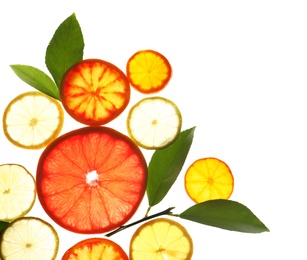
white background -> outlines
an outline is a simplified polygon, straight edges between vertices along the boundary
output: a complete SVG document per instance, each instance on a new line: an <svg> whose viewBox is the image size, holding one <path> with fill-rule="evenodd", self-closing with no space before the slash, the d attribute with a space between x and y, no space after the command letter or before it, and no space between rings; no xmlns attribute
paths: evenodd
<svg viewBox="0 0 307 260"><path fill-rule="evenodd" d="M194 141L182 172L177 181L163 201L152 209L152 214L174 205L176 214L194 204L186 195L183 184L184 172L194 160L209 156L217 157L228 164L234 174L235 186L231 199L241 202L249 208L264 222L271 232L259 234L245 234L218 229L174 218L186 227L194 242L194 259L243 259L306 259L306 186L307 128L306 124L307 44L307 6L305 1L274 1L268 0L246 1L144 1L90 1L68 0L54 1L10 1L0 2L0 110L2 114L9 101L19 94L33 89L18 78L9 67L10 64L26 64L39 68L48 73L44 62L45 50L56 28L71 14L75 13L82 29L85 42L84 58L99 58L113 63L124 71L129 56L142 49L152 49L160 52L168 58L173 68L173 75L166 89L157 94L175 101L183 114L183 129L196 126ZM30 151L18 148L8 142L2 132L0 136L0 164L15 163L23 165L35 176L37 162L42 150ZM80 235L64 230L58 226L45 214L37 200L29 215L43 218L55 227L60 237L59 259L68 248L82 239L95 236ZM111 238L128 252L130 238L137 226L118 233ZM122 115L107 125L125 133L126 110ZM66 115L63 133L83 126ZM143 217L147 207L147 197L144 201L131 221ZM128 108L144 96L133 90L131 100ZM148 161L153 152L143 151Z"/></svg>

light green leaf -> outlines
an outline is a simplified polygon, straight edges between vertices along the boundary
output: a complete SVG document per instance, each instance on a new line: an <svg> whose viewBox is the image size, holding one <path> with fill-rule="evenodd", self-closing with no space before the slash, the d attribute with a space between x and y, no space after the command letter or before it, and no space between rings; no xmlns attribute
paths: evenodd
<svg viewBox="0 0 307 260"><path fill-rule="evenodd" d="M42 71L34 67L27 65L10 65L10 66L17 76L22 80L31 86L40 91L56 99L60 100L60 96L59 91L53 80L45 73Z"/></svg>
<svg viewBox="0 0 307 260"><path fill-rule="evenodd" d="M72 15L62 22L55 32L48 46L46 51L45 62L48 69L55 81L57 86L59 87L63 76L67 69L77 62L83 59L84 42L82 32L79 24L74 13Z"/></svg>
<svg viewBox="0 0 307 260"><path fill-rule="evenodd" d="M211 200L197 204L196 204L180 214L179 216L182 218L203 224L228 230L241 232L252 233L259 233L264 232L269 230L247 207L237 202L229 200L223 200Z"/></svg>
<svg viewBox="0 0 307 260"><path fill-rule="evenodd" d="M193 139L195 127L192 128L184 131L182 131L179 135L174 143L163 149L155 151L152 157L148 167L148 173L147 194L149 205L153 206L159 203L165 196L168 192L171 187L176 180L182 168L190 148Z"/></svg>

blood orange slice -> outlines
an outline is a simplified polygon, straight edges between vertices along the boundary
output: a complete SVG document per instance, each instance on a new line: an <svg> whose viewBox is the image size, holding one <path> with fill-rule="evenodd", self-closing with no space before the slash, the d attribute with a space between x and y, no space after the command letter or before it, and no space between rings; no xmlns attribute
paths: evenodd
<svg viewBox="0 0 307 260"><path fill-rule="evenodd" d="M129 82L126 76L121 70L111 63L97 59L87 59L77 63L67 70L62 79L60 91L61 100L65 109L72 118L81 123L88 125L102 125L107 123L114 119L121 114L128 104L130 99L130 87Z"/></svg>
<svg viewBox="0 0 307 260"><path fill-rule="evenodd" d="M66 251L61 260L74 260L91 259L120 260L127 260L129 259L127 255L123 249L119 245L112 241L108 239L100 238L89 238L91 239L86 239L79 242Z"/></svg>
<svg viewBox="0 0 307 260"><path fill-rule="evenodd" d="M107 232L120 226L129 220L137 209L144 195L147 181L147 164L141 151L130 138L110 128L94 126L74 130L61 136L49 145L42 154L38 163L36 180L38 197L47 214L58 224L68 230L78 233L86 233L90 234Z"/></svg>

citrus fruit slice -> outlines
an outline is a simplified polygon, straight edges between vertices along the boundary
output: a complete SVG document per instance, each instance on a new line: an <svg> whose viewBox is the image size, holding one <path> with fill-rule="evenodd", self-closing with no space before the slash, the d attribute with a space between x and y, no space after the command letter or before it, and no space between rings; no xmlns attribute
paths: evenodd
<svg viewBox="0 0 307 260"><path fill-rule="evenodd" d="M127 255L121 247L116 243L108 239L102 238L90 238L79 242L66 251L61 260L83 260L87 259L100 260L129 260Z"/></svg>
<svg viewBox="0 0 307 260"><path fill-rule="evenodd" d="M152 50L142 50L137 52L132 56L128 60L126 68L127 76L131 85L138 91L146 94L150 93L154 93L159 91L165 88L171 77L172 73L171 65L164 55Z"/></svg>
<svg viewBox="0 0 307 260"><path fill-rule="evenodd" d="M92 126L71 131L59 137L46 148L39 159L36 178L38 198L48 215L57 223L68 230L78 233L102 233L117 228L130 219L137 209L144 195L147 181L147 165L143 155L137 145L128 137L111 128L96 126Z"/></svg>
<svg viewBox="0 0 307 260"><path fill-rule="evenodd" d="M13 260L18 259L29 260L38 259L51 260L55 259L58 252L59 242L58 235L56 231L50 224L39 218L29 217L23 217L15 220L3 231L0 243L0 251L1 259L6 260Z"/></svg>
<svg viewBox="0 0 307 260"><path fill-rule="evenodd" d="M165 218L158 218L147 222L140 226L133 235L130 244L129 256L131 260L145 259L158 260L169 259L167 260L186 259L191 259L193 252L193 244L192 239L186 229L179 223L175 221Z"/></svg>
<svg viewBox="0 0 307 260"><path fill-rule="evenodd" d="M29 212L33 206L35 201L36 196L36 192L35 181L33 177L23 166L15 164L5 164L0 166L0 220L3 221L9 222L17 218L25 216Z"/></svg>
<svg viewBox="0 0 307 260"><path fill-rule="evenodd" d="M126 76L121 70L111 63L97 59L87 59L74 64L64 75L61 84L60 92L61 100L65 109L72 118L81 123L88 125L102 125L107 123L119 116L129 103L130 97L130 87L129 82Z"/></svg>
<svg viewBox="0 0 307 260"><path fill-rule="evenodd" d="M218 199L228 199L232 194L234 185L234 181L232 173L230 169L227 164L219 159L215 158L201 158L203 159L196 160L187 170L185 177L185 188L188 194L193 201L197 203L209 200Z"/></svg>
<svg viewBox="0 0 307 260"><path fill-rule="evenodd" d="M64 113L62 107L58 101L38 91L31 91L19 95L11 101L4 111L3 120L3 127L4 133L10 142L19 147L30 149L39 149L48 145L51 141L57 137L62 129L64 118Z"/></svg>
<svg viewBox="0 0 307 260"><path fill-rule="evenodd" d="M181 130L182 118L180 111L174 102L168 99L161 97L149 97L141 100L130 109L127 119L127 130L130 137L141 147L147 149L161 149L171 144L177 137Z"/></svg>

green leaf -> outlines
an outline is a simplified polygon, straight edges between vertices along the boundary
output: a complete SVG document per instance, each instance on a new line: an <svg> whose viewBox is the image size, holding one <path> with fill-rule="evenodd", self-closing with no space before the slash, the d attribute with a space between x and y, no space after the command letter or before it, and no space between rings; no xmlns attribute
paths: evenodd
<svg viewBox="0 0 307 260"><path fill-rule="evenodd" d="M8 222L0 221L0 235L1 233L10 223Z"/></svg>
<svg viewBox="0 0 307 260"><path fill-rule="evenodd" d="M46 51L45 62L48 69L55 81L57 86L59 87L63 76L67 69L77 62L83 59L84 42L82 32L79 24L74 13L72 15L62 22L55 32L48 46Z"/></svg>
<svg viewBox="0 0 307 260"><path fill-rule="evenodd" d="M10 65L10 66L17 76L22 80L31 86L40 91L54 98L59 100L60 98L59 90L58 89L54 82L47 74L40 70L34 67L27 65Z"/></svg>
<svg viewBox="0 0 307 260"><path fill-rule="evenodd" d="M149 205L153 206L159 203L165 196L168 192L171 187L176 180L182 168L192 143L195 127L184 131L182 131L179 135L174 143L163 149L155 151L152 157L148 167L148 173L147 194Z"/></svg>
<svg viewBox="0 0 307 260"><path fill-rule="evenodd" d="M259 233L264 232L269 230L247 207L237 202L229 200L223 200L211 200L197 204L191 207L179 215L181 218L189 220L203 224L220 228L228 230L241 232L252 233Z"/></svg>

